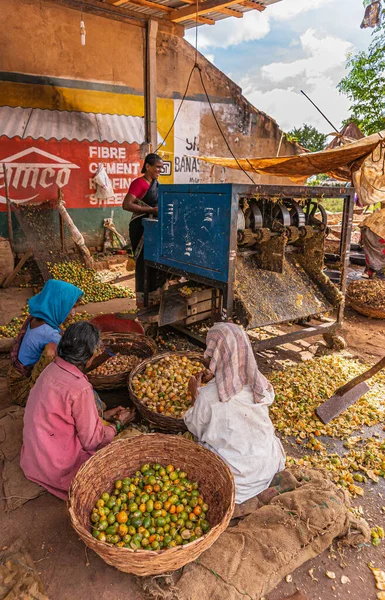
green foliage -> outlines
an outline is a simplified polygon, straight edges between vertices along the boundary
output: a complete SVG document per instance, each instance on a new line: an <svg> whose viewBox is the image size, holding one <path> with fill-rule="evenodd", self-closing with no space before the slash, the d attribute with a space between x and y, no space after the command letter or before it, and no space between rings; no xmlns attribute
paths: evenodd
<svg viewBox="0 0 385 600"><path fill-rule="evenodd" d="M348 97L351 102L351 120L355 121L366 136L385 129L385 25L375 30L372 40L367 51L361 51L354 55L349 55L346 67L351 70L338 84L338 89Z"/></svg>
<svg viewBox="0 0 385 600"><path fill-rule="evenodd" d="M326 136L318 131L315 127L305 124L301 128L294 128L286 134L286 138L290 141L296 142L300 144L305 148L313 152L319 151L324 149L326 144Z"/></svg>

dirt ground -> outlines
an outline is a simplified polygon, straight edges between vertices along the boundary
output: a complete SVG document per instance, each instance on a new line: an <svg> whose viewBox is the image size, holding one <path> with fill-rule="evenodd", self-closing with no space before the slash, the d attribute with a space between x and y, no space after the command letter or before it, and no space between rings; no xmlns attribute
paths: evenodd
<svg viewBox="0 0 385 600"><path fill-rule="evenodd" d="M71 527L65 503L47 493L11 513L0 512L1 546L9 545L17 539L21 539L33 558L44 582L49 597L53 600L74 600L78 598L112 600L145 600L135 577L122 573L107 565L93 552L86 549ZM298 589L305 593L309 600L349 599L354 600L376 600L374 579L367 565L370 560L377 567L385 568L385 543L376 548L369 544L358 550L346 549L342 556L336 550L330 549L292 573L292 581L283 581L265 600L281 600L291 595ZM348 311L342 332L349 345L350 352L372 362L383 353L385 324ZM383 524L385 514L381 509L385 503L385 486L382 478L379 484L364 484L365 496L353 504L362 506L371 526ZM287 348L269 351L260 357L265 371L288 359L294 362L309 358L309 347L316 342L311 340ZM0 290L0 325L8 322L12 316L19 315L30 294L30 289L12 289ZM128 310L135 303L131 300L119 299L103 303L84 305L81 309L93 313ZM5 380L9 357L0 354L0 409L10 405ZM125 404L129 401L126 392L121 391L120 403ZM326 571L334 571L337 577L333 580L326 577ZM341 584L341 575L348 575L350 582L345 585ZM286 442L288 452L293 453L293 446ZM312 576L318 580L313 580L308 572L312 569ZM377 431L383 433L381 426Z"/></svg>

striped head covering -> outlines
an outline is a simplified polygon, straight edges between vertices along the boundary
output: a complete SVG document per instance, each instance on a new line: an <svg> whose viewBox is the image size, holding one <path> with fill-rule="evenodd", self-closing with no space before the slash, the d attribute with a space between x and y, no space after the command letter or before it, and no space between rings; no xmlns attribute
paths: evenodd
<svg viewBox="0 0 385 600"><path fill-rule="evenodd" d="M248 336L240 327L232 323L217 323L208 331L206 342L207 346L204 356L210 359L210 371L214 374L220 401L227 402L241 391L244 386L250 386L253 392L255 404L263 399L266 391L272 391L272 386L264 376L259 371Z"/></svg>

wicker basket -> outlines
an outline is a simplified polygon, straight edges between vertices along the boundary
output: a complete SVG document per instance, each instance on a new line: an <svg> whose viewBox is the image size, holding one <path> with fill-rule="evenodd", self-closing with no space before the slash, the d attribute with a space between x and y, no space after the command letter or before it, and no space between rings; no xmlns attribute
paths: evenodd
<svg viewBox="0 0 385 600"><path fill-rule="evenodd" d="M157 349L156 343L151 339L143 335L134 332L120 333L116 333L110 332L101 334L101 339L104 345L113 352L119 352L124 355L134 354L144 359L152 356L156 353ZM126 387L127 377L131 371L127 370L116 374L110 375L94 375L88 374L88 378L92 386L97 390L111 390Z"/></svg>
<svg viewBox="0 0 385 600"><path fill-rule="evenodd" d="M348 301L350 307L359 313L365 316L374 318L379 319L385 319L385 310L377 308L371 307L363 303L358 302L347 295L346 297Z"/></svg>
<svg viewBox="0 0 385 600"><path fill-rule="evenodd" d="M72 525L85 544L92 549L107 563L122 571L142 576L154 575L173 571L198 558L201 553L209 548L227 527L234 509L235 491L233 476L224 461L215 454L201 446L180 436L175 436L160 434L149 434L113 442L90 458L79 470L72 482L69 494L68 507ZM95 539L91 534L90 513L96 501L104 491L110 491L113 481L124 476L130 476L146 462L158 462L162 464L174 464L185 471L190 479L197 481L204 497L210 508L208 515L211 528L207 534L188 544L158 551L138 550L134 551L128 548L118 548Z"/></svg>
<svg viewBox="0 0 385 600"><path fill-rule="evenodd" d="M209 361L203 358L203 355L199 353L189 352L169 352L154 356L142 362L134 369L133 369L128 378L128 389L130 398L142 417L152 424L158 429L172 433L176 433L188 431L183 419L162 415L151 410L146 406L142 402L134 393L132 383L132 379L139 373L144 371L148 364L154 363L167 356L186 356L192 360L200 360L207 368L209 365Z"/></svg>

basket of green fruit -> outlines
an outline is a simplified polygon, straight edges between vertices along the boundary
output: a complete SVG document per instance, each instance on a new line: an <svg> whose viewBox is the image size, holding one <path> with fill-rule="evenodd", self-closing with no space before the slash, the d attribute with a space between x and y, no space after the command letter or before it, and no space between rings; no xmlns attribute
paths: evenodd
<svg viewBox="0 0 385 600"><path fill-rule="evenodd" d="M191 352L171 352L153 356L143 361L135 368L131 372L128 378L128 388L130 398L142 417L161 430L173 433L187 431L183 418L186 411L190 408L192 399L188 387L191 376L206 370L209 364L202 354Z"/></svg>
<svg viewBox="0 0 385 600"><path fill-rule="evenodd" d="M148 434L129 439L117 440L98 452L81 467L71 485L68 503L70 517L72 525L81 539L107 563L122 571L142 576L154 575L174 571L197 559L201 553L209 548L227 527L234 509L235 489L233 477L228 467L220 457L203 447L181 436L158 434Z"/></svg>

